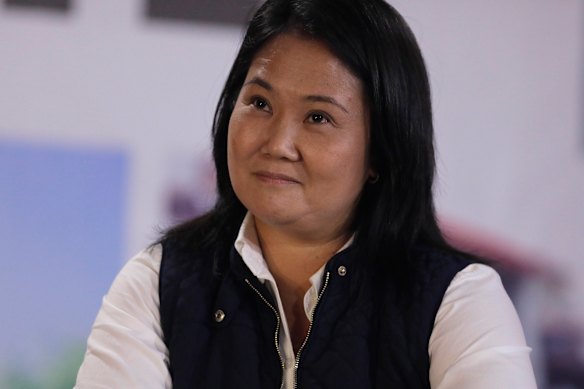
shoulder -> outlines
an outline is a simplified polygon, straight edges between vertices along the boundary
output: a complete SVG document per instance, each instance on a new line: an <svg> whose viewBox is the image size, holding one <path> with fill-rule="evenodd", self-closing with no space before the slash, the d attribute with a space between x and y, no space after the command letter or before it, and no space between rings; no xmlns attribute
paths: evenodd
<svg viewBox="0 0 584 389"><path fill-rule="evenodd" d="M453 279L463 270L474 263L474 258L454 251L424 247L415 247L412 251L409 264L408 281L412 288L414 295L421 295L428 299L432 300L432 305L439 305L442 299Z"/></svg>
<svg viewBox="0 0 584 389"><path fill-rule="evenodd" d="M159 245L154 245L138 253L126 263L115 279L107 295L113 297L130 297L138 299L145 298L148 296L157 297L156 291L158 290L158 277L162 255L162 247Z"/></svg>
<svg viewBox="0 0 584 389"><path fill-rule="evenodd" d="M161 255L159 265L159 277L161 290L165 290L176 289L185 278L198 274L204 277L210 276L213 270L215 254L216 248L196 248L188 242L178 239L165 239L159 244Z"/></svg>
<svg viewBox="0 0 584 389"><path fill-rule="evenodd" d="M445 293L439 311L436 316L437 331L433 334L433 340L439 342L442 335L449 333L457 333L460 338L464 336L479 336L504 324L505 330L500 333L496 340L508 343L525 344L523 332L514 307L508 295L505 290L498 274L492 267L482 264L475 263L467 266L456 274ZM488 338L492 341L496 338ZM472 327L472 331L468 330Z"/></svg>
<svg viewBox="0 0 584 389"><path fill-rule="evenodd" d="M159 245L154 245L140 252L130 259L123 267L116 277L104 299L104 305L114 307L135 316L141 317L145 320L150 320L154 317L158 317L158 308L159 302L158 293L159 275L162 253L162 247Z"/></svg>
<svg viewBox="0 0 584 389"><path fill-rule="evenodd" d="M444 297L448 301L453 299L468 298L502 298L509 299L502 284L501 279L496 270L487 265L478 263L470 263L458 272L452 280Z"/></svg>
<svg viewBox="0 0 584 389"><path fill-rule="evenodd" d="M170 377L167 370L168 355L159 321L158 276L162 251L161 245L155 245L139 253L127 262L117 276L108 292L104 298L87 343L87 350L81 367L78 374L77 388L94 387L170 387ZM132 366L127 365L127 361L132 361Z"/></svg>
<svg viewBox="0 0 584 389"><path fill-rule="evenodd" d="M473 257L453 250L442 249L423 246L417 246L412 249L412 260L415 269L420 272L428 272L432 274L438 272L448 270L456 272L460 271L468 265L476 261Z"/></svg>

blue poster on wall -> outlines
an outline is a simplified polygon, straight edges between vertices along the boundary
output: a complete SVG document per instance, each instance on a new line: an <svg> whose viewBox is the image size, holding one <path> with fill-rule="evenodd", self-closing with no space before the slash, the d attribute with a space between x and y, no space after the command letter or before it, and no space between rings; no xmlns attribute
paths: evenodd
<svg viewBox="0 0 584 389"><path fill-rule="evenodd" d="M71 387L85 347L85 342L103 296L121 265L124 252L124 223L127 168L127 158L122 151L51 146L0 141L0 323L0 388L52 388Z"/></svg>

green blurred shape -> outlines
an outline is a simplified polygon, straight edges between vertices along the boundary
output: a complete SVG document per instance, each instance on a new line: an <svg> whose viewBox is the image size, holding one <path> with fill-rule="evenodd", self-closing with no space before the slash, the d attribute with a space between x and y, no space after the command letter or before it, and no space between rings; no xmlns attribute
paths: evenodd
<svg viewBox="0 0 584 389"><path fill-rule="evenodd" d="M53 358L53 362L40 372L38 371L26 371L21 368L10 370L0 378L0 388L5 389L70 389L74 387L77 373L82 361L85 350L85 343L80 342L66 347L64 351Z"/></svg>

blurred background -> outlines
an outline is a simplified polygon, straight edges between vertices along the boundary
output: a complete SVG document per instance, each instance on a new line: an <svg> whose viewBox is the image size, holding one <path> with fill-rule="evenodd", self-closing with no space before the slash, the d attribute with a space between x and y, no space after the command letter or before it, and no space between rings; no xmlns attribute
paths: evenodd
<svg viewBox="0 0 584 389"><path fill-rule="evenodd" d="M101 299L124 262L159 236L160 229L206 210L213 201L214 191L209 136L215 104L241 38L244 23L256 1L166 0L0 0L0 321L0 388L71 388ZM404 15L417 36L428 64L433 90L438 153L437 207L444 230L454 244L494 259L523 320L540 388L584 388L584 157L584 3L580 0L415 1L395 0L390 2Z"/></svg>

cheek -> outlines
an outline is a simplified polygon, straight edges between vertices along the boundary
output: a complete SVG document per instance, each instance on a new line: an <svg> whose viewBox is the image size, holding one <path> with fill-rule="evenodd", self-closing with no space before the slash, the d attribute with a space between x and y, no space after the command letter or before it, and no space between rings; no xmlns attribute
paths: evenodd
<svg viewBox="0 0 584 389"><path fill-rule="evenodd" d="M336 172L336 175L342 179L355 183L355 181L365 181L369 167L368 160L368 156L367 143L362 138L353 137L352 139L348 139L335 151L329 149L329 160L327 164L328 170Z"/></svg>
<svg viewBox="0 0 584 389"><path fill-rule="evenodd" d="M367 145L363 143L361 145L357 140L353 146L340 162L343 168L339 169L344 173L340 180L345 183L347 191L351 196L358 197L367 181L369 169L367 149Z"/></svg>
<svg viewBox="0 0 584 389"><path fill-rule="evenodd" d="M359 196L366 182L368 174L368 167L366 157L365 146L353 143L336 150L329 150L313 160L314 172L319 171L313 177L314 182L318 182L318 195L322 201L339 203L345 206L352 205Z"/></svg>
<svg viewBox="0 0 584 389"><path fill-rule="evenodd" d="M238 112L234 111L231 117L228 129L227 145L228 149L228 158L240 158L244 156L246 152L251 148L251 142L253 135L249 130L247 121Z"/></svg>
<svg viewBox="0 0 584 389"><path fill-rule="evenodd" d="M240 153L245 138L243 135L244 132L241 125L242 121L240 116L235 110L231 116L228 128L227 143L228 158L236 158Z"/></svg>
<svg viewBox="0 0 584 389"><path fill-rule="evenodd" d="M232 182L232 185L237 186L241 185L241 179L245 176L245 172L249 167L250 160L254 154L254 147L253 137L248 128L242 125L241 115L234 112L231 117L228 129L227 142L227 161L229 174Z"/></svg>

